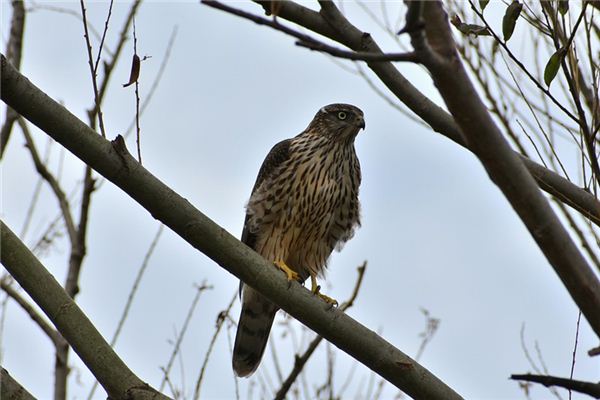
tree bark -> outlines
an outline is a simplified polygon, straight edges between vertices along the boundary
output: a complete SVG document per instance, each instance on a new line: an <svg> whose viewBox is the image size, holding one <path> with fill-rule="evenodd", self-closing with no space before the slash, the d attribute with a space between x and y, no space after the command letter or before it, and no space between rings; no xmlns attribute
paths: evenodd
<svg viewBox="0 0 600 400"><path fill-rule="evenodd" d="M2 55L1 63L1 99L106 178L118 186L151 213L153 217L161 221L189 243L313 330L397 387L416 399L462 399L457 393L423 367L372 331L363 326L339 310L327 304L296 282L289 283L270 263L242 243L195 208L187 201L152 175L127 152L123 139L119 136L112 143L105 140L62 106L50 98L12 67ZM35 301L44 301L38 297Z"/></svg>

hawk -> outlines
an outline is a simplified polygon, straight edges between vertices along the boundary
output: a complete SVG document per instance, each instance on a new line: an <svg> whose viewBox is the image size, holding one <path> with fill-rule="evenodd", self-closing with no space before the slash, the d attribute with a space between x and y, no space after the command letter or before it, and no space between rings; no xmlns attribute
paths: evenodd
<svg viewBox="0 0 600 400"><path fill-rule="evenodd" d="M297 136L277 143L268 154L261 167L246 209L246 216L241 240L287 274L287 279L303 282L310 277L313 292L328 302L335 303L333 299L319 293L316 277L323 274L329 257L335 247L339 248L353 236L354 230L360 224L358 192L361 179L360 165L354 149L354 141L360 130L365 128L363 113L359 108L348 104L331 104L320 109L305 130ZM233 368L237 376L244 377L253 373L260 363L278 307L252 288L241 283L240 288L242 305L233 352Z"/></svg>

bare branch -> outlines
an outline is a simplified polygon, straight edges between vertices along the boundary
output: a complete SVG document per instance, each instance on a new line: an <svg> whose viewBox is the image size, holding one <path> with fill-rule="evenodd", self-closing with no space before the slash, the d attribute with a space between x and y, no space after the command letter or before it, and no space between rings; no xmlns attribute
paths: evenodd
<svg viewBox="0 0 600 400"><path fill-rule="evenodd" d="M4 399L25 400L35 400L35 398L20 384L13 378L9 374L7 370L0 366L0 398Z"/></svg>
<svg viewBox="0 0 600 400"><path fill-rule="evenodd" d="M274 398L276 400L281 400L285 399L288 392L304 368L304 367L322 340L323 336L317 335L312 341L301 356L296 355L293 368L281 385ZM353 305L361 285L367 264L366 260L362 265L357 268L358 274L354 289L349 299L346 301L339 307L341 311L345 311Z"/></svg>
<svg viewBox="0 0 600 400"><path fill-rule="evenodd" d="M0 221L0 240L3 246L0 255L0 262L26 291L50 319L86 365L102 385L111 398L135 398L160 400L168 398L140 380L125 364L117 355L73 300L40 262L4 223ZM100 138L97 134L92 136Z"/></svg>
<svg viewBox="0 0 600 400"><path fill-rule="evenodd" d="M588 395L596 399L600 399L600 383L594 383L569 379L546 375L521 374L523 375L513 374L509 379L530 382L540 383L546 387L550 387L554 386L563 388Z"/></svg>
<svg viewBox="0 0 600 400"><path fill-rule="evenodd" d="M152 175L127 152L123 138L119 136L112 143L92 133L91 129L76 117L41 91L21 75L2 56L1 73L1 98L93 168L120 187L150 212L153 216L167 225L192 245L300 321L413 397L448 400L461 398L457 393L416 362L386 341L339 310L332 308L295 281L291 285L267 261L216 224Z"/></svg>
<svg viewBox="0 0 600 400"><path fill-rule="evenodd" d="M71 214L69 202L59 183L46 167L40 157L28 127L24 119L20 118L19 117L18 122L26 141L27 147L30 153L32 160L37 171L40 175L48 184L57 199L67 231L72 244L76 241L77 231Z"/></svg>
<svg viewBox="0 0 600 400"><path fill-rule="evenodd" d="M229 313L238 295L238 291L236 290L233 296L226 309L220 312L217 318L215 331L207 349L205 353L204 360L201 367L196 383L194 391L193 399L196 400L200 398L200 390L206 368L215 343L218 336L224 323L226 323L230 318Z"/></svg>
<svg viewBox="0 0 600 400"><path fill-rule="evenodd" d="M114 333L110 342L110 346L114 347L124 326L126 320L129 314L129 311L142 278L144 275L150 259L163 232L164 225L160 224L158 229L145 255L128 296L127 300ZM88 396L88 400L91 400L97 387L97 380L93 385ZM158 391L162 391L162 386Z"/></svg>
<svg viewBox="0 0 600 400"><path fill-rule="evenodd" d="M116 49L110 61L105 63L104 64L104 76L99 89L99 103L101 104L104 97L107 91L109 81L115 66L120 56L127 38L127 34L138 9L142 2L142 0L135 0L132 5L131 8L119 35L119 38ZM92 121L96 111L95 107L89 112L91 116Z"/></svg>
<svg viewBox="0 0 600 400"><path fill-rule="evenodd" d="M0 288L21 307L40 328L49 338L55 346L64 340L60 335L39 313L36 309L9 284L6 277L0 280Z"/></svg>
<svg viewBox="0 0 600 400"><path fill-rule="evenodd" d="M90 40L86 15L86 10L84 0L80 0L84 30L84 35L86 42L86 47L88 55L88 62L90 69L91 76L93 88L95 105L95 112L98 116L98 119L101 133L103 137L106 137L102 113L100 104L101 104L100 96L98 90L96 69L94 65L91 42ZM111 4L112 7L112 1Z"/></svg>
<svg viewBox="0 0 600 400"><path fill-rule="evenodd" d="M159 391L162 391L167 380L174 361L180 350L180 346L183 339L187 330L187 328L192 317L201 295L205 290L213 289L213 286L207 284L204 282L200 285L196 285L196 293L194 298L191 304L187 315L180 333L177 337L173 350L169 359L166 367L163 368L163 379L160 386Z"/></svg>
<svg viewBox="0 0 600 400"><path fill-rule="evenodd" d="M11 21L11 25L7 47L7 59L18 69L20 68L23 42L23 36L26 14L23 1L13 0L12 2L13 12ZM10 137L14 123L19 115L11 108L8 106L6 114L6 119L0 129L0 159L1 159Z"/></svg>
<svg viewBox="0 0 600 400"><path fill-rule="evenodd" d="M541 84L512 52L505 42L499 37L488 23L483 14L475 6L472 2L472 0L469 1L473 10L482 21L497 43L504 49L511 60L520 68L542 93L552 100L553 103L570 118L577 123L580 123L579 119L557 100L548 89Z"/></svg>
<svg viewBox="0 0 600 400"><path fill-rule="evenodd" d="M446 14L440 2L425 2L425 15L427 35L431 48L443 57L442 63L428 58L425 63L448 108L467 137L470 147L480 160L491 178L502 191L528 229L540 248L595 332L600 336L600 282L574 243L527 170L510 147L491 118L487 109L480 99L463 67L457 54ZM450 48L454 49L449 56Z"/></svg>
<svg viewBox="0 0 600 400"><path fill-rule="evenodd" d="M328 54L335 57L346 59L373 62L398 61L419 63L419 59L417 53L385 53L377 52L375 53L343 50L326 44L298 31L292 29L281 24L275 19L269 19L251 14L219 2L212 0L202 0L202 3L206 5L252 21L260 25L264 25L287 34L298 39L295 45Z"/></svg>
<svg viewBox="0 0 600 400"><path fill-rule="evenodd" d="M106 17L104 28L100 42L97 57L93 67L93 72L95 76L97 76L97 72L101 57L102 51L104 47L104 43L108 29L109 23L111 17L113 4L114 0L111 0L109 6L107 18Z"/></svg>
<svg viewBox="0 0 600 400"><path fill-rule="evenodd" d="M374 54L366 52L358 52L342 50L332 46L327 45L323 43L317 43L298 41L297 40L296 45L328 54L335 57L357 61L379 62L383 62L387 61L391 62L395 61L419 63L420 59L417 52L399 53Z"/></svg>
<svg viewBox="0 0 600 400"><path fill-rule="evenodd" d="M367 63L371 69L396 97L421 118L434 130L460 145L472 151L469 147L460 128L452 116L425 96L408 81L391 63L379 62ZM305 27L315 32L338 42L354 50L360 51L364 50L373 54L378 53L383 54L378 46L369 34L359 30L351 24L340 14L333 25L326 21L320 13L290 1L278 2L277 16ZM575 185L554 172L547 169L524 156L519 156L542 189L570 206L592 220L596 225L600 226L600 203L595 197L585 190ZM267 13L271 12L272 1L254 1L264 8Z"/></svg>

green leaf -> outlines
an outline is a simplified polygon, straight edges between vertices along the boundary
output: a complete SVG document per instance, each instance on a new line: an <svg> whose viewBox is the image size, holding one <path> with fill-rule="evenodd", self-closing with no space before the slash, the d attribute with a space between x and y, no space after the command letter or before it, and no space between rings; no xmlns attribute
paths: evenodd
<svg viewBox="0 0 600 400"><path fill-rule="evenodd" d="M547 86L549 86L556 76L560 67L562 61L565 56L566 52L566 48L561 48L555 52L550 58L545 67L544 72L544 80Z"/></svg>
<svg viewBox="0 0 600 400"><path fill-rule="evenodd" d="M521 12L523 6L518 0L514 0L507 8L503 20L502 27L504 39L507 42L513 34L516 22Z"/></svg>
<svg viewBox="0 0 600 400"><path fill-rule="evenodd" d="M484 9L485 9L489 2L489 0L479 0L479 4L482 11L484 11Z"/></svg>
<svg viewBox="0 0 600 400"><path fill-rule="evenodd" d="M568 0L559 0L558 3L558 10L563 16L568 12L569 8L569 4Z"/></svg>

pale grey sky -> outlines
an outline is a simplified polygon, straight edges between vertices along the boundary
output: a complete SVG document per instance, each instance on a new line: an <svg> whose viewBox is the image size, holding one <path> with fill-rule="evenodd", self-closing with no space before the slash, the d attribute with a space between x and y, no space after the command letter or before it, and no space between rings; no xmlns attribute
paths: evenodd
<svg viewBox="0 0 600 400"><path fill-rule="evenodd" d="M143 100L160 65L171 31L177 26L177 36L166 71L152 101L141 120L144 166L235 236L241 232L245 205L261 162L273 144L302 131L320 107L333 102L351 103L364 110L367 128L355 141L364 176L361 189L362 227L344 249L332 256L325 286L329 295L344 300L353 288L357 266L368 259L367 273L356 304L348 313L406 353L415 356L424 326L423 307L442 322L438 331L426 349L420 363L469 400L526 398L509 374L532 371L521 347L520 332L524 323L528 349L536 359L536 342L551 375L569 376L578 309L512 209L472 154L400 114L379 97L362 78L347 71L327 57L295 46L293 38L192 2L144 2L136 19L139 54L153 56L142 64L140 83ZM138 376L158 388L176 333L180 330L195 292L193 286L205 280L215 288L203 293L182 346L181 360L176 363L170 379L190 397L219 312L225 308L239 281L166 229L146 272L116 350ZM81 278L79 304L104 336L111 337L142 259L159 225L143 208L107 181L93 196L87 256ZM22 71L34 83L85 121L93 98L81 21L70 15L43 10L28 13ZM15 303L9 302L2 341L2 365L39 399L51 398L54 360L50 342ZM2 164L2 218L15 231L20 232L37 178L19 130L15 129ZM115 71L103 109L109 139L126 131L134 115L134 88L122 89L129 75L132 42ZM227 335L223 332L217 341L202 388L203 399L227 399L235 396ZM598 382L599 366L584 353L599 343L584 320L581 324L575 378ZM34 243L57 211L55 199L45 187L25 242ZM62 180L70 193L82 175L81 163L54 144L50 164L55 172L63 155ZM69 399L85 399L94 380L84 365L73 355ZM64 237L40 258L60 282L64 280L68 246ZM390 50L398 48L353 2L344 5L352 20ZM398 64L400 71L425 93L439 100L426 73L417 66ZM130 3L115 2L106 49L112 49ZM277 326L270 337L277 345L284 376L293 363L289 337L283 339ZM364 396L371 371L359 366L344 398ZM308 364L308 382L321 385L326 366L324 347ZM335 379L339 388L352 368L353 360L337 351ZM107 2L88 3L88 18L101 30L107 9ZM11 14L10 2L1 2L3 52ZM269 348L257 375L276 378ZM79 11L79 2L37 2ZM531 394L534 399L550 398L548 390L534 385ZM394 21L402 2L388 2L387 6ZM45 134L36 131L36 142L43 151L47 142ZM236 6L261 14L257 5L235 2ZM246 397L249 380L240 380L241 399ZM392 398L398 391L387 384L383 398ZM367 4L379 16L379 2ZM231 314L237 320L239 309L237 302ZM133 151L135 144L131 136L127 145ZM95 399L106 395L98 389Z"/></svg>

